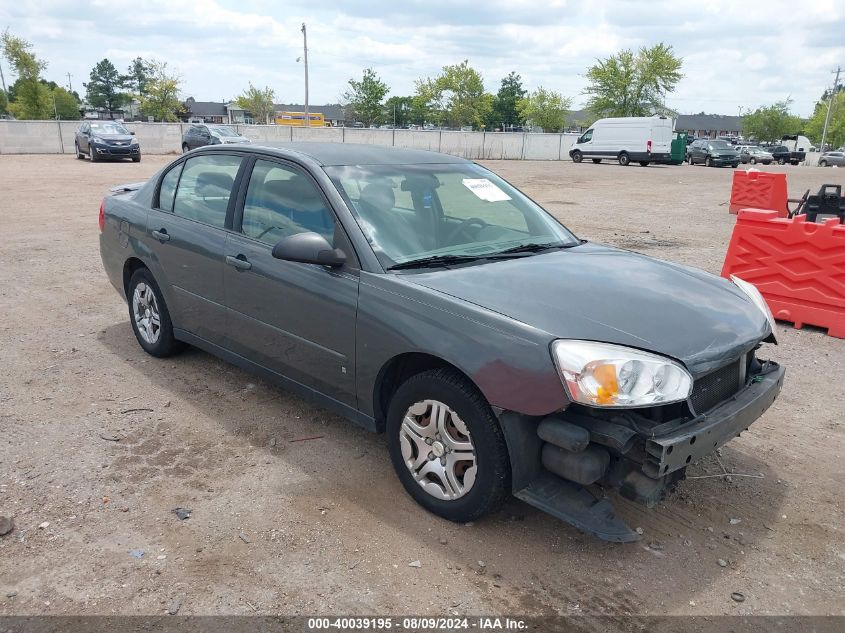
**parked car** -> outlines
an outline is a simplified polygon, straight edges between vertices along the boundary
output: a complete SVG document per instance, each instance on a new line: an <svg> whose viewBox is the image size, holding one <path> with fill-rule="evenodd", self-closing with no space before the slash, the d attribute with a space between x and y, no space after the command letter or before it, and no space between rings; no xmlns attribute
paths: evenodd
<svg viewBox="0 0 845 633"><path fill-rule="evenodd" d="M746 145L744 146L738 146L736 149L740 156L740 160L744 164L748 163L753 165L759 163L766 165L772 164L774 158L772 154L759 147Z"/></svg>
<svg viewBox="0 0 845 633"><path fill-rule="evenodd" d="M805 157L805 152L792 152L789 147L782 145L770 145L768 146L764 146L764 149L773 155L774 161L781 165L789 163L793 165L798 165Z"/></svg>
<svg viewBox="0 0 845 633"><path fill-rule="evenodd" d="M735 147L723 140L717 139L699 139L694 142L688 147L687 156L687 160L690 165L701 164L710 167L729 166L736 168L740 162L740 156Z"/></svg>
<svg viewBox="0 0 845 633"><path fill-rule="evenodd" d="M182 151L186 152L196 148L209 145L220 144L250 143L250 140L242 135L233 127L224 125L206 124L196 124L190 126L183 135L182 142Z"/></svg>
<svg viewBox="0 0 845 633"><path fill-rule="evenodd" d="M114 121L85 121L80 125L75 134L75 154L78 159L84 159L87 154L93 162L108 159L117 159L130 158L134 162L140 162L141 158L140 145L133 132L128 131L123 125Z"/></svg>
<svg viewBox="0 0 845 633"><path fill-rule="evenodd" d="M806 152L811 151L811 144L808 138L803 135L784 135L781 140L781 144L787 147L790 151L790 163L794 165L798 165L806 159Z"/></svg>
<svg viewBox="0 0 845 633"><path fill-rule="evenodd" d="M489 170L462 158L424 151L351 144L293 143L280 147L214 145L181 156L143 185L124 187L101 203L99 221L101 258L110 281L128 301L130 321L139 345L153 357L168 357L189 343L286 387L372 431L386 432L390 458L406 491L427 510L453 521L472 521L492 510L511 494L605 540L631 541L639 535L587 487L595 482L651 505L683 478L686 468L745 430L777 398L785 369L756 355L764 344L774 342L775 323L760 293L751 284L580 239L528 197Z"/></svg>
<svg viewBox="0 0 845 633"><path fill-rule="evenodd" d="M604 159L616 160L625 167L633 161L645 167L651 163L669 163L671 158L671 144L673 132L673 121L663 116L654 117L623 117L599 119L577 139L570 149L569 154L574 163L581 163L584 158L589 158L595 163L599 163Z"/></svg>
<svg viewBox="0 0 845 633"><path fill-rule="evenodd" d="M832 152L827 152L821 155L818 163L820 167L835 166L845 166L845 152L841 151L834 151Z"/></svg>

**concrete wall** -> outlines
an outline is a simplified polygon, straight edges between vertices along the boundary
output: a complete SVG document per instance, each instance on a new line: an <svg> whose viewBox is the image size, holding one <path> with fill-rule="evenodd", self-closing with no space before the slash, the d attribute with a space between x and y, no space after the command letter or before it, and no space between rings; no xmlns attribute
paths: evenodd
<svg viewBox="0 0 845 633"><path fill-rule="evenodd" d="M395 130L348 128L300 128L285 126L236 125L239 132L256 143L275 143L295 141L309 141L368 144L437 151L470 159L498 159L569 160L568 150L576 135L568 134L535 134L441 131ZM74 136L80 122L69 121L58 123L54 121L0 121L0 154L74 153ZM125 123L126 128L135 132L144 154L177 154L181 152L181 138L189 123Z"/></svg>

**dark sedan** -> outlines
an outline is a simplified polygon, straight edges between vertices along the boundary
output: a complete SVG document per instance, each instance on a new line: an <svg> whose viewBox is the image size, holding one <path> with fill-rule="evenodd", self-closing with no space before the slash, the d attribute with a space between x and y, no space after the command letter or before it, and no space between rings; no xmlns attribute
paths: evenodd
<svg viewBox="0 0 845 633"><path fill-rule="evenodd" d="M77 158L84 159L87 154L93 162L108 159L120 159L129 158L134 162L140 162L141 158L140 145L133 132L128 131L123 125L113 121L87 121L81 124L75 135L75 153Z"/></svg>
<svg viewBox="0 0 845 633"><path fill-rule="evenodd" d="M150 355L166 358L189 343L267 378L373 431L386 432L391 462L407 492L427 510L454 521L468 522L492 511L511 494L605 540L629 541L638 539L599 491L613 487L629 498L652 506L683 478L686 468L742 432L772 404L782 387L784 369L756 355L763 344L774 342L774 320L758 290L740 279L729 281L692 268L581 240L530 199L489 170L464 159L429 152L349 144L292 143L279 147L219 145L186 153L139 187L128 186L104 200L100 210L100 253L110 281L128 302L130 321L139 345Z"/></svg>

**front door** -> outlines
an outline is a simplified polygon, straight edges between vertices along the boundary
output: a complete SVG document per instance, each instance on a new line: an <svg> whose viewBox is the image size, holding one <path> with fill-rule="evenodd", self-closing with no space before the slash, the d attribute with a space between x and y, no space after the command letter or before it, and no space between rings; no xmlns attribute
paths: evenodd
<svg viewBox="0 0 845 633"><path fill-rule="evenodd" d="M302 170L288 163L262 159L256 161L248 181L241 213L236 214L235 222L225 246L224 285L229 318L230 349L236 353L350 406L355 406L355 334L359 276L357 262L349 242L315 181ZM284 237L306 231L318 232L347 253L348 264L338 269L274 259L271 253L273 246Z"/></svg>
<svg viewBox="0 0 845 633"><path fill-rule="evenodd" d="M194 157L176 165L163 178L159 194L158 207L149 213L147 242L157 261L156 279L168 286L165 290L175 327L189 332L212 343L221 344L225 342L226 314L224 303L223 268L227 218L230 206L234 206L232 192L242 160L241 156L217 154Z"/></svg>

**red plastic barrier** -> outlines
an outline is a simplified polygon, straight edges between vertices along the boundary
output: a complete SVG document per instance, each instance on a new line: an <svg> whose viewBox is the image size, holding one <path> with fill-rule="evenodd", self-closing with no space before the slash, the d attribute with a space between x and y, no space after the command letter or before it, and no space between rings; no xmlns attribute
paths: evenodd
<svg viewBox="0 0 845 633"><path fill-rule="evenodd" d="M735 214L741 209L760 209L777 211L780 217L788 216L787 199L787 187L786 174L751 171L734 171L729 209L730 213Z"/></svg>
<svg viewBox="0 0 845 633"><path fill-rule="evenodd" d="M821 223L806 222L805 216L799 215L791 219L779 217L777 212L746 209L740 211L731 237L721 275L726 278L732 274L756 286L763 295L776 319L793 322L796 329L806 324L827 328L830 336L845 338L845 228L836 217Z"/></svg>

